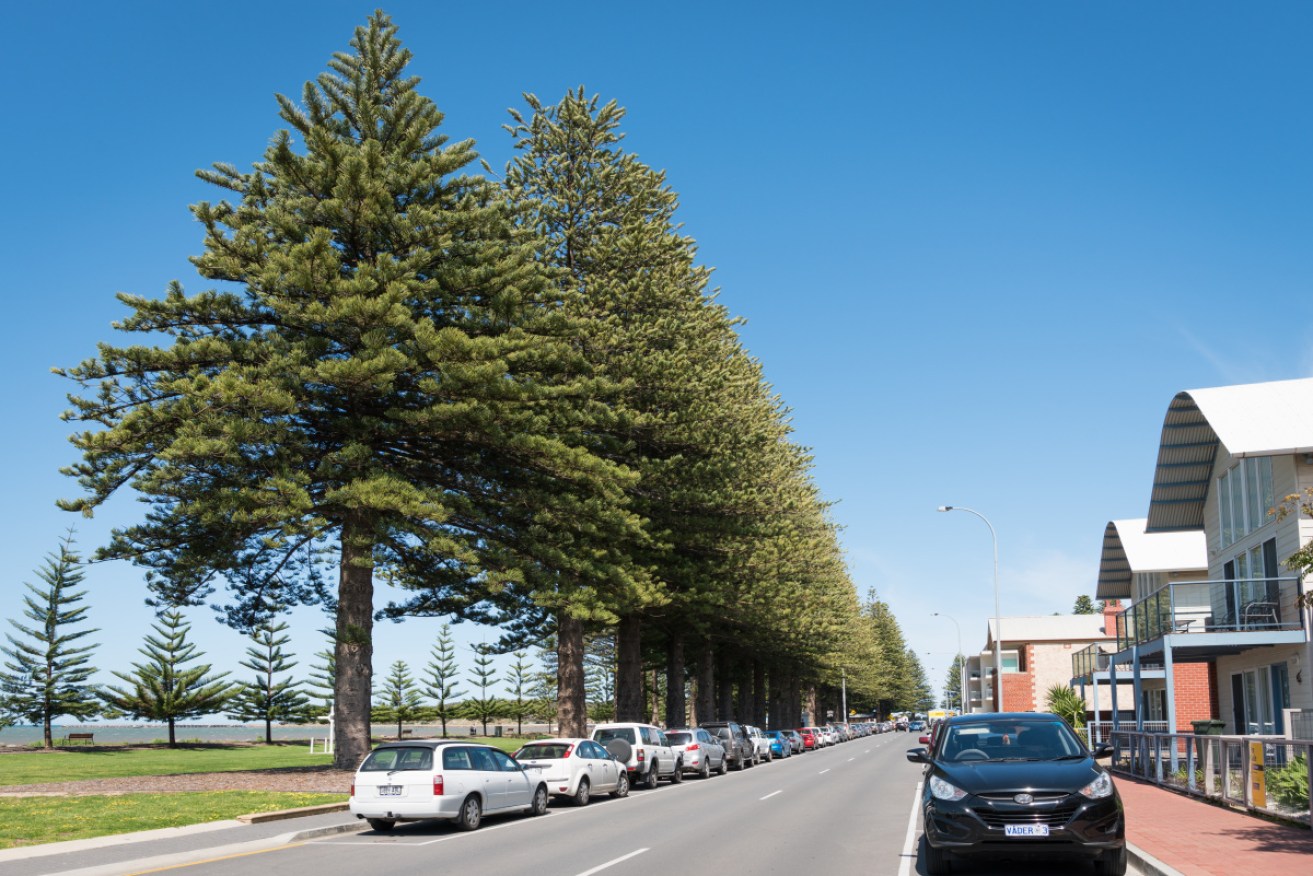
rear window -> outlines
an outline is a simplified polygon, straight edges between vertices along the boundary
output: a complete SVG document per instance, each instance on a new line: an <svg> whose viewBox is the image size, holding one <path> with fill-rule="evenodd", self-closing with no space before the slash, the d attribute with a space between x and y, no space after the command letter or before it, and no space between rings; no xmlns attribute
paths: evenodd
<svg viewBox="0 0 1313 876"><path fill-rule="evenodd" d="M561 759L566 757L572 746L566 743L536 743L527 745L516 754L517 759Z"/></svg>
<svg viewBox="0 0 1313 876"><path fill-rule="evenodd" d="M361 770L366 772L404 770L431 770L433 760L431 747L394 747L377 749L370 754L361 766Z"/></svg>
<svg viewBox="0 0 1313 876"><path fill-rule="evenodd" d="M637 744L636 736L633 728L602 728L595 730L593 739L603 744L613 739L620 739L632 744Z"/></svg>
<svg viewBox="0 0 1313 876"><path fill-rule="evenodd" d="M667 735L668 740L671 745L687 745L693 741L693 734L685 732L668 732Z"/></svg>

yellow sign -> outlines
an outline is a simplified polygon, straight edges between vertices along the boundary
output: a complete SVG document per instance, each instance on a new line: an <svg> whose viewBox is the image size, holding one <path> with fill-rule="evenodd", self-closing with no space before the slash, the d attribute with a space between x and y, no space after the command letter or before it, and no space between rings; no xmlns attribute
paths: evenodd
<svg viewBox="0 0 1313 876"><path fill-rule="evenodd" d="M1250 752L1250 805L1260 809L1267 807L1264 756L1264 745L1260 742L1249 742Z"/></svg>

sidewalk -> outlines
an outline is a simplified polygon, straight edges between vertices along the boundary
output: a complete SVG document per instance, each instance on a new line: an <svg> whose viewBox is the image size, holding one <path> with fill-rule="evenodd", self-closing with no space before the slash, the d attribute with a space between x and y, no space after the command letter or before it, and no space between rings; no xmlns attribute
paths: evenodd
<svg viewBox="0 0 1313 876"><path fill-rule="evenodd" d="M1233 876L1237 873L1260 873L1264 876L1309 876L1313 871L1313 830L1276 823L1208 803L1120 774L1113 774L1125 808L1128 842L1158 861L1186 876ZM1138 862L1142 873L1156 872L1152 860Z"/></svg>

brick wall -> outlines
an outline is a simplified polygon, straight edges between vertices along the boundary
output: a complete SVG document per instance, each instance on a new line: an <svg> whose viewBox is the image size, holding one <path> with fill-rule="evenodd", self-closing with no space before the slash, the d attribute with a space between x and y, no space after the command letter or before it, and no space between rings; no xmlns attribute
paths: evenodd
<svg viewBox="0 0 1313 876"><path fill-rule="evenodd" d="M1192 732L1191 721L1219 717L1219 706L1215 664L1208 663L1174 663L1173 683L1174 681L1177 732Z"/></svg>

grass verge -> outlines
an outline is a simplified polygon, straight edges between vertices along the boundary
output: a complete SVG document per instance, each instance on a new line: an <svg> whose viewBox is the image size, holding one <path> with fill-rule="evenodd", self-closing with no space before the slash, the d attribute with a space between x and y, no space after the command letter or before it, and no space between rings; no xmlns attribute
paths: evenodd
<svg viewBox="0 0 1313 876"><path fill-rule="evenodd" d="M234 818L239 815L346 801L346 795L332 794L221 791L167 794L136 794L109 796L0 798L0 848L11 848L145 830L181 826Z"/></svg>
<svg viewBox="0 0 1313 876"><path fill-rule="evenodd" d="M256 770L298 766L327 766L332 764L331 756L317 753L311 756L305 745L270 745L244 746L196 745L176 749L99 747L95 748L7 753L0 756L0 786L119 777Z"/></svg>

